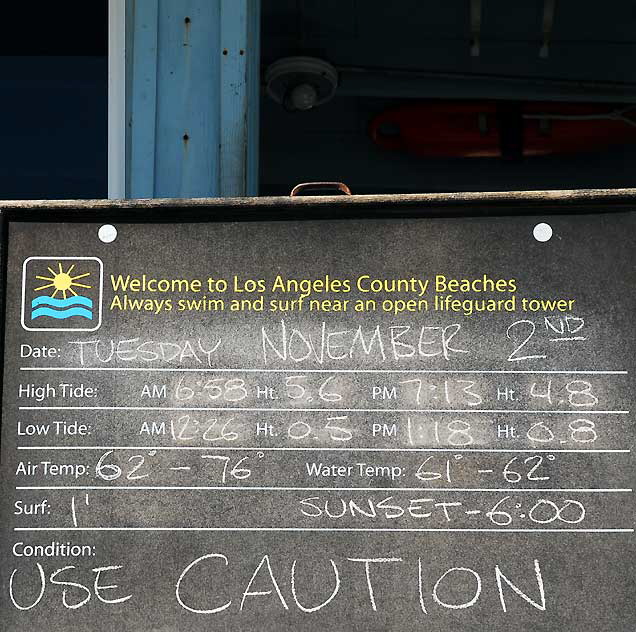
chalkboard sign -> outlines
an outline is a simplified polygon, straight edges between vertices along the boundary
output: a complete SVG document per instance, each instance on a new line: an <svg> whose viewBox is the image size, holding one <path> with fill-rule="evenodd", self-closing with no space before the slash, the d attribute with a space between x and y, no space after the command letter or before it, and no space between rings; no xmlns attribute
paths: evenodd
<svg viewBox="0 0 636 632"><path fill-rule="evenodd" d="M2 273L4 282L0 564L2 629L13 632L372 630L553 630L587 632L636 630L634 519L634 251L636 219L633 192L581 193L542 194L147 202L15 203L3 209Z"/></svg>

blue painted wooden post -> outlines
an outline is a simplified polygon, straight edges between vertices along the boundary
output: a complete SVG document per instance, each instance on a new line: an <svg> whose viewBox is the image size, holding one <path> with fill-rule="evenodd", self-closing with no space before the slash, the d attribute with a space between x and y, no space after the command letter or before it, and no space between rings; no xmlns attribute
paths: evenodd
<svg viewBox="0 0 636 632"><path fill-rule="evenodd" d="M127 0L127 174L127 197L203 197L256 195L258 181L259 40L260 0Z"/></svg>

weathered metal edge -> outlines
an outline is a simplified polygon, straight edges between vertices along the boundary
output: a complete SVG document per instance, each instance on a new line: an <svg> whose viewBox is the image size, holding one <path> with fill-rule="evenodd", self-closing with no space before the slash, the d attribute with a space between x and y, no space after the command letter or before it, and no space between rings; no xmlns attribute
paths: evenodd
<svg viewBox="0 0 636 632"><path fill-rule="evenodd" d="M479 206L499 207L508 205L531 206L572 206L621 205L628 206L636 204L636 188L617 189L551 190L488 192L473 192L373 195L331 196L203 198L172 198L120 200L93 199L53 200L0 200L0 211L15 210L137 210L178 208L197 209L243 209L274 208L283 210L333 207L354 209L398 207L407 208L417 207L429 208Z"/></svg>

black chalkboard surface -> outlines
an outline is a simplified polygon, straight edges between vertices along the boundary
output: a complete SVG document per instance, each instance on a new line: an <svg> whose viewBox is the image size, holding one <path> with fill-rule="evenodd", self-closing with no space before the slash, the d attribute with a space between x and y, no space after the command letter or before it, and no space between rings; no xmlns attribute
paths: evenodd
<svg viewBox="0 0 636 632"><path fill-rule="evenodd" d="M633 467L634 276L635 193L621 191L344 199L45 203L6 204L2 211L3 361L1 469L0 620L6 632L278 630L538 630L623 632L636 629Z"/></svg>

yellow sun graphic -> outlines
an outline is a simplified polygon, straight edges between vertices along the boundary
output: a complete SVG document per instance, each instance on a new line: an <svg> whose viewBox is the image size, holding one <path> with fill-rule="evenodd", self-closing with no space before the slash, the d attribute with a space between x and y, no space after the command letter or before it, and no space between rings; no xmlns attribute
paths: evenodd
<svg viewBox="0 0 636 632"><path fill-rule="evenodd" d="M78 279L90 276L90 272L74 276L70 276L75 264L71 264L67 271L63 271L62 263L58 262L59 269L57 272L47 265L48 270L54 276L50 277L36 275L36 279L51 281L48 284L35 288L35 291L44 290L50 288L55 288L51 297L55 297L58 292L62 293L64 299L67 299L67 292L73 295L78 295L73 289L73 287L78 287L90 289L92 286L77 282Z"/></svg>

